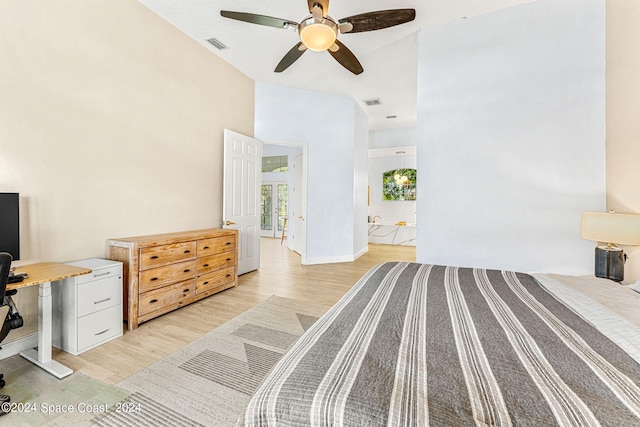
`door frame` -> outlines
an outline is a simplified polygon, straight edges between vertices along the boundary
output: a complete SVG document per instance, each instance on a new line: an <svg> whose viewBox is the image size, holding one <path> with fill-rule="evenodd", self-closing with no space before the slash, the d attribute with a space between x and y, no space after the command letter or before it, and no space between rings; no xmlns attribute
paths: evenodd
<svg viewBox="0 0 640 427"><path fill-rule="evenodd" d="M306 220L308 217L307 193L308 183L308 148L306 144L296 143L290 143L274 141L263 140L263 144L270 145L293 147L302 149L303 162L302 179L302 183L300 183L303 192L302 203L302 210L304 218L303 224L305 237L305 241L302 248L301 259L301 264L306 264L307 256L307 241L306 236L308 235L307 231L308 221ZM289 209L287 222L290 230L292 220L291 215L291 209ZM289 205L291 205L291 200L292 196L291 191L291 184L289 187ZM287 238L287 247L292 250L291 244L291 240Z"/></svg>

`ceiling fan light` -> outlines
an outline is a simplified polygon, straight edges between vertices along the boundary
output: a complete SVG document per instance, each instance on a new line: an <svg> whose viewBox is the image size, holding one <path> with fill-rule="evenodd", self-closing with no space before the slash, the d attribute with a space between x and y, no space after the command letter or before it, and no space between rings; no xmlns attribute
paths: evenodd
<svg viewBox="0 0 640 427"><path fill-rule="evenodd" d="M315 51L324 51L330 48L335 42L337 38L337 25L329 19L316 19L312 17L304 21L300 25L299 33L302 43L309 49Z"/></svg>

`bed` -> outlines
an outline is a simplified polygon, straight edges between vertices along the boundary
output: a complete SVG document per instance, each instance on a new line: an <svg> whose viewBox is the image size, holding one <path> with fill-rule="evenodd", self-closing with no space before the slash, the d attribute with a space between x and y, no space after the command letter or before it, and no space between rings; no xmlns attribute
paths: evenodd
<svg viewBox="0 0 640 427"><path fill-rule="evenodd" d="M248 426L340 426L428 426L548 426L640 426L640 295L613 282L548 275L535 275L493 270L450 267L390 261L373 268L296 342L279 361L250 400L241 423Z"/></svg>

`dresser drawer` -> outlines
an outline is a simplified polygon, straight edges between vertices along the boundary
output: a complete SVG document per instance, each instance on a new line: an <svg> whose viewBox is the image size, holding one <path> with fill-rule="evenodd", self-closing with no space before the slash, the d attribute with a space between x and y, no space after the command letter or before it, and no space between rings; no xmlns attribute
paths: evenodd
<svg viewBox="0 0 640 427"><path fill-rule="evenodd" d="M230 235L202 240L197 242L197 253L198 257L206 256L216 254L223 252L228 252L235 251L235 240L236 240L234 235Z"/></svg>
<svg viewBox="0 0 640 427"><path fill-rule="evenodd" d="M197 259L197 274L198 276L212 272L218 270L229 267L233 267L235 264L235 257L233 253L228 252Z"/></svg>
<svg viewBox="0 0 640 427"><path fill-rule="evenodd" d="M139 292L142 293L162 287L168 284L179 282L194 278L196 273L196 261L192 260L143 271L140 274Z"/></svg>
<svg viewBox="0 0 640 427"><path fill-rule="evenodd" d="M123 326L121 315L121 306L115 306L83 317L78 320L77 340L78 346L77 352L79 353L108 340L122 334Z"/></svg>
<svg viewBox="0 0 640 427"><path fill-rule="evenodd" d="M177 262L195 259L196 255L196 241L187 242L164 245L140 249L139 264L139 268L141 271Z"/></svg>
<svg viewBox="0 0 640 427"><path fill-rule="evenodd" d="M116 277L120 280L122 273L122 265L118 263L108 267L103 268L93 269L91 273L79 276L77 276L77 283L81 284L107 278Z"/></svg>
<svg viewBox="0 0 640 427"><path fill-rule="evenodd" d="M116 305L120 306L121 302L122 288L121 276L117 276L107 277L99 281L82 283L77 286L77 316L81 317Z"/></svg>
<svg viewBox="0 0 640 427"><path fill-rule="evenodd" d="M189 298L195 295L195 280L190 280L170 285L139 295L139 305L138 310L140 316L150 313Z"/></svg>
<svg viewBox="0 0 640 427"><path fill-rule="evenodd" d="M220 286L235 281L235 267L229 267L222 270L216 271L203 276L198 277L197 281L196 294L199 294L203 292L209 291Z"/></svg>

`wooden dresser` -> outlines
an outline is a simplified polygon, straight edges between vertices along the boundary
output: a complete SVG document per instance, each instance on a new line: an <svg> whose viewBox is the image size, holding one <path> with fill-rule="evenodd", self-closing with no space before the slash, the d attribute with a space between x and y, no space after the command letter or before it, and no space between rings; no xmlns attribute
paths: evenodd
<svg viewBox="0 0 640 427"><path fill-rule="evenodd" d="M123 262L123 292L124 318L127 322L129 330L136 329L139 324L178 308L237 285L237 257L238 237L237 230L227 229L205 229L201 230L107 240L106 245L107 259Z"/></svg>

